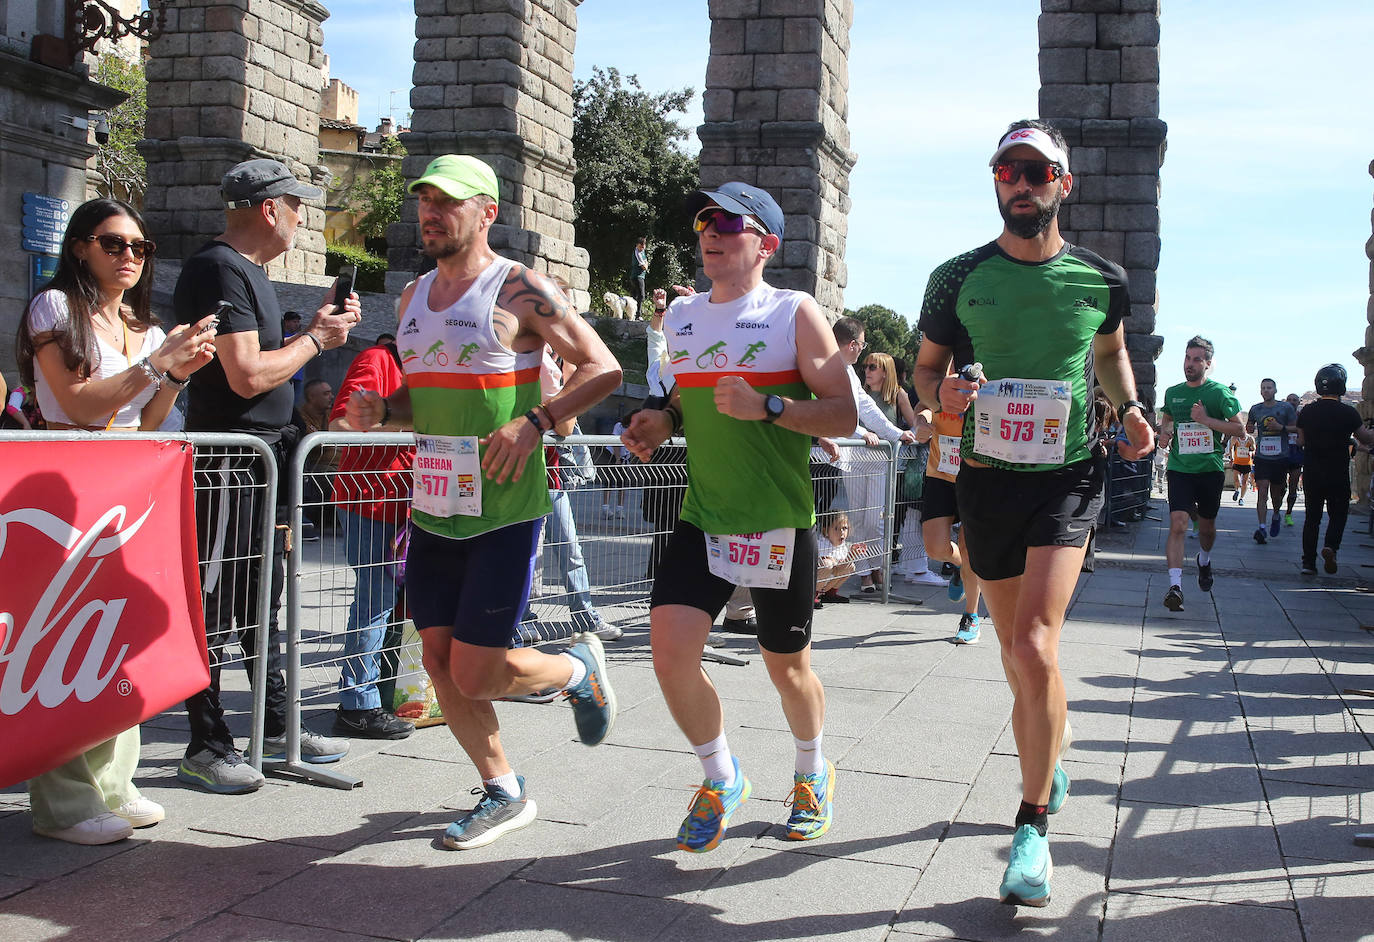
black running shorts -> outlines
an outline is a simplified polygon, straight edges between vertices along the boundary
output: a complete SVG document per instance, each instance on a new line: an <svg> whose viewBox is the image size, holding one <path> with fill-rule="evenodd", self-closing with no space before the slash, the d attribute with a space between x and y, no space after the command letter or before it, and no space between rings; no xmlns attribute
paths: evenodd
<svg viewBox="0 0 1374 942"><path fill-rule="evenodd" d="M1055 469L1043 471L1018 471L962 465L955 484L969 564L980 579L997 580L1020 576L1025 570L1026 549L1036 546L1083 546L1096 521L1103 502L1104 460L1090 459Z"/></svg>
<svg viewBox="0 0 1374 942"><path fill-rule="evenodd" d="M784 589L750 588L758 626L757 636L760 647L772 653L791 654L803 650L810 642L816 589L817 547L814 529L797 529L790 584ZM657 570L650 603L651 609L664 605L682 605L705 611L714 621L735 589L734 585L710 572L707 562L705 534L693 524L679 519Z"/></svg>
<svg viewBox="0 0 1374 942"><path fill-rule="evenodd" d="M1166 476L1170 512L1188 512L1195 508L1199 518L1213 520L1218 516L1225 477L1224 471L1189 473L1170 470Z"/></svg>
<svg viewBox="0 0 1374 942"><path fill-rule="evenodd" d="M952 518L956 523L960 520L957 503L955 483L928 475L925 480L922 501L922 522L944 518Z"/></svg>

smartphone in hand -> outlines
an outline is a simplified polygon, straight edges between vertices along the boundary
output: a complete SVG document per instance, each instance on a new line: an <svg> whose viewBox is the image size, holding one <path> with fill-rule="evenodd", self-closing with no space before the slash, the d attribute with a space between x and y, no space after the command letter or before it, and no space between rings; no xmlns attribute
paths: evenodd
<svg viewBox="0 0 1374 942"><path fill-rule="evenodd" d="M348 265L340 268L334 301L337 314L342 311L347 300L353 292L356 276L356 266Z"/></svg>
<svg viewBox="0 0 1374 942"><path fill-rule="evenodd" d="M225 300L221 300L216 305L212 313L212 320L199 330L197 334L211 333L215 333L221 318L227 315L233 308L232 303Z"/></svg>

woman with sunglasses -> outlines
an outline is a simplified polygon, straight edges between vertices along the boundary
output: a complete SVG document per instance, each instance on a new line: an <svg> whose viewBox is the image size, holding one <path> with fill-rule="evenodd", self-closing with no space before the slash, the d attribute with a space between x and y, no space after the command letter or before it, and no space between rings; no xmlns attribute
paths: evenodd
<svg viewBox="0 0 1374 942"><path fill-rule="evenodd" d="M212 316L165 334L150 311L155 244L147 239L145 223L135 209L117 200L95 199L76 208L68 225L57 270L49 284L28 303L18 332L17 357L23 383L35 385L40 409L50 430L88 429L156 430L161 426L190 375L214 357Z"/></svg>
<svg viewBox="0 0 1374 942"><path fill-rule="evenodd" d="M150 311L153 243L147 240L145 222L134 208L115 200L99 199L82 204L71 216L56 273L48 286L28 303L18 333L18 361L24 383L33 383L48 429L156 430L169 414L177 394L191 374L214 357L211 317L164 335ZM151 826L164 818L164 808L139 794L132 781L141 746L137 725L28 783L36 834L85 845L110 843L130 836L133 828Z"/></svg>

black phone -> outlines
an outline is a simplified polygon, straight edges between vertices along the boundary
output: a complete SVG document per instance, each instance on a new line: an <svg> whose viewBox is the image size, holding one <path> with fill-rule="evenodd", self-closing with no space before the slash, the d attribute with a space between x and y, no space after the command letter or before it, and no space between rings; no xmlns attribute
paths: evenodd
<svg viewBox="0 0 1374 942"><path fill-rule="evenodd" d="M212 333L216 331L220 319L233 310L233 304L225 300L220 300L216 305L212 313L212 320L197 333Z"/></svg>
<svg viewBox="0 0 1374 942"><path fill-rule="evenodd" d="M345 303L353 291L357 272L356 266L348 265L340 268L334 302L337 312L342 312Z"/></svg>

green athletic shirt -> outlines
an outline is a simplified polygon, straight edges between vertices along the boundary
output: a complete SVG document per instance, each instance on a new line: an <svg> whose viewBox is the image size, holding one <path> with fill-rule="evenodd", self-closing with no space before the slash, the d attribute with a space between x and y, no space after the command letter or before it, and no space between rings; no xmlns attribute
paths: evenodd
<svg viewBox="0 0 1374 942"><path fill-rule="evenodd" d="M714 387L723 376L742 376L756 391L804 401L813 398L798 368L795 338L795 315L806 294L762 284L733 302L712 303L709 291L677 300L669 308L662 327L668 344L669 368L679 389L687 441L687 489L681 512L682 519L713 535L761 532L781 527L806 528L814 523L814 500L809 469L810 437L770 423L735 419L719 412L714 401Z"/></svg>
<svg viewBox="0 0 1374 942"><path fill-rule="evenodd" d="M1024 471L1049 470L1088 459L1097 436L1090 404L1094 336L1114 333L1130 310L1126 273L1121 267L1084 248L1067 244L1054 258L1038 263L1021 262L1006 255L994 241L941 264L929 278L918 327L934 343L952 348L954 369L979 361L989 382L1009 377L1069 382L1071 398L1063 464L1017 464L979 454L974 447L973 408L965 416L960 454L996 468Z"/></svg>
<svg viewBox="0 0 1374 942"><path fill-rule="evenodd" d="M1209 454L1179 454L1179 437L1176 427L1181 423L1191 421L1192 404L1202 401L1209 417L1228 420L1242 411L1239 402L1227 387L1209 378L1198 387L1189 386L1186 382L1170 387L1165 393L1159 408L1160 413L1169 417L1176 424L1170 447L1167 470L1191 474L1224 471L1223 435L1213 430L1214 450Z"/></svg>

